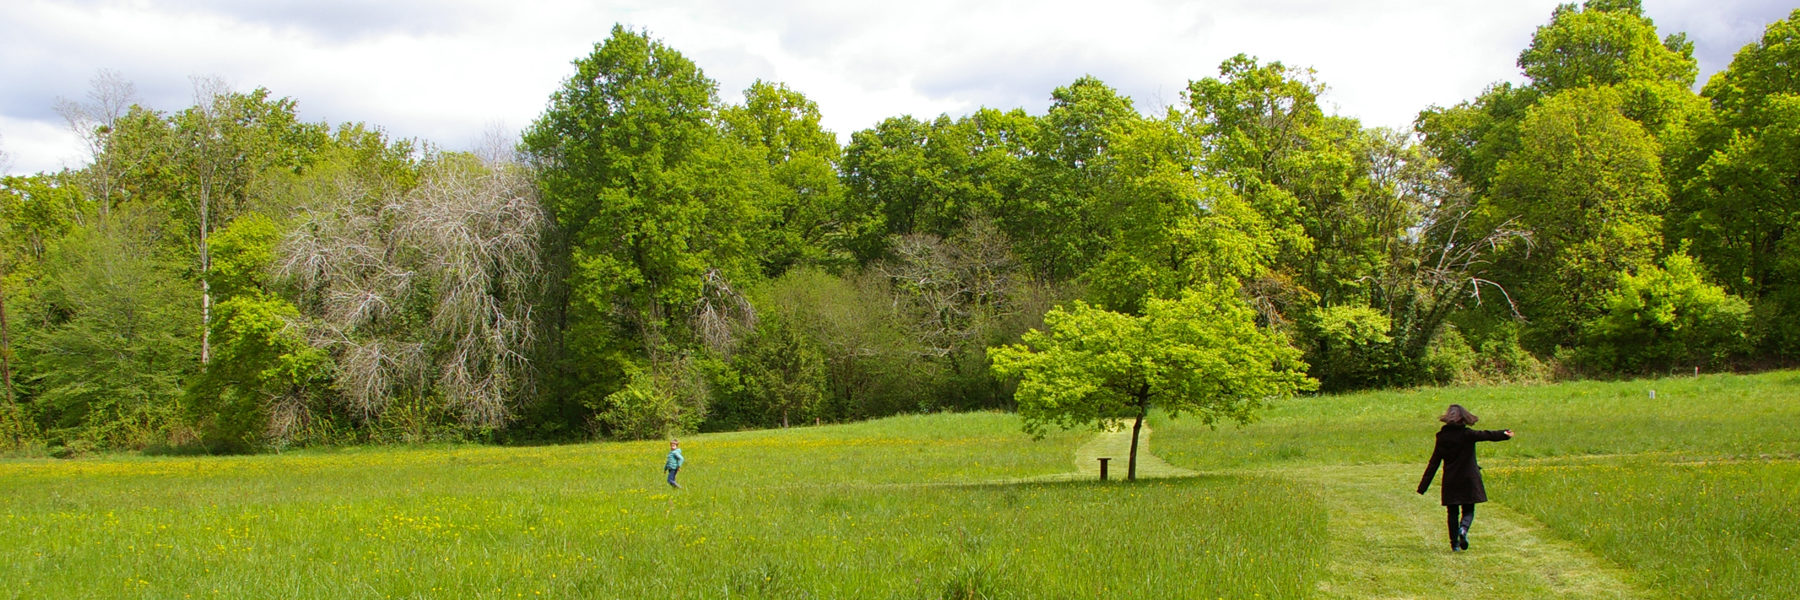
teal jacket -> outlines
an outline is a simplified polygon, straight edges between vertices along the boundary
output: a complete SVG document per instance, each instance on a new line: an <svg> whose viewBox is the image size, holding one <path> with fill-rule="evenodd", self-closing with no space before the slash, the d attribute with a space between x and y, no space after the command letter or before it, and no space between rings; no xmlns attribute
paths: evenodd
<svg viewBox="0 0 1800 600"><path fill-rule="evenodd" d="M680 468L684 461L682 454L680 449L674 449L669 452L665 467L665 470L675 470Z"/></svg>

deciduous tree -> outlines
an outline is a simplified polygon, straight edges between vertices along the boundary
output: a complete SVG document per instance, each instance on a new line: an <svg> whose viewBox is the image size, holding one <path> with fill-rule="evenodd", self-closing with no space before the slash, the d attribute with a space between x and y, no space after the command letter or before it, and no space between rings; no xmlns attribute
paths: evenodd
<svg viewBox="0 0 1800 600"><path fill-rule="evenodd" d="M1280 333L1256 326L1255 314L1233 285L1208 283L1189 288L1178 298L1148 300L1142 317L1119 313L1076 302L1071 307L1051 310L1045 317L1045 329L1028 332L1021 343L993 350L993 368L998 375L1018 379L1018 410L1027 432L1041 436L1051 424L1066 428L1086 425L1100 427L1114 418L1134 418L1128 479L1135 479L1139 430L1150 408L1159 407L1176 416L1191 415L1209 426L1224 418L1246 424L1266 403L1317 387L1305 374L1306 366Z"/></svg>
<svg viewBox="0 0 1800 600"><path fill-rule="evenodd" d="M709 281L733 286L756 273L747 227L758 222L752 184L760 179L740 171L747 165L719 129L716 86L693 62L645 33L615 26L610 37L574 63L575 71L553 95L548 108L526 132L524 142L548 207L567 245L552 253L566 267L564 314L560 317L563 397L594 399L610 396L627 378L625 357L646 357L670 367L696 364L682 357L696 346L688 322L707 309ZM667 389L641 377L633 389L646 393Z"/></svg>
<svg viewBox="0 0 1800 600"><path fill-rule="evenodd" d="M1661 248L1661 214L1667 207L1667 192L1661 172L1660 146L1644 127L1622 113L1622 100L1616 91L1605 87L1572 89L1553 95L1531 110L1520 126L1521 147L1498 165L1492 201L1494 218L1517 217L1519 224L1533 232L1534 246L1517 246L1509 262L1517 268L1511 274L1523 289L1521 303L1524 314L1535 322L1531 341L1540 352L1576 341L1582 323L1600 314L1600 298L1617 284L1619 274L1651 265Z"/></svg>

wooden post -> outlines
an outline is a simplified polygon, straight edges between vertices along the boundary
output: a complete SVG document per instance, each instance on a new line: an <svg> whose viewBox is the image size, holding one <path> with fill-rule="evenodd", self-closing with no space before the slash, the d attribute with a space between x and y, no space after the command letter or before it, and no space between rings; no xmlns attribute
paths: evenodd
<svg viewBox="0 0 1800 600"><path fill-rule="evenodd" d="M1101 457L1097 459L1100 465L1100 480L1104 481L1108 479L1108 462L1111 457Z"/></svg>

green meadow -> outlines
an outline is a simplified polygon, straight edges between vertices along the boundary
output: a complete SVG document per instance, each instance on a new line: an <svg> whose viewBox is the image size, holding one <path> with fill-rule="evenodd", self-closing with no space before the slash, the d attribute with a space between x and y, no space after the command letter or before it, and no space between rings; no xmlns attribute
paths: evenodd
<svg viewBox="0 0 1800 600"><path fill-rule="evenodd" d="M1483 388L1444 388L1297 399L1269 407L1256 424L1210 428L1190 420L1153 417L1141 482L1096 481L1093 457L1112 454L1115 479L1125 472L1121 433L1062 432L1034 442L1011 414L987 413L911 416L847 425L693 436L682 441L688 460L679 491L662 484L663 442L517 447L458 446L313 450L261 456L188 458L129 456L0 460L0 598L1023 598L1787 598L1800 586L1800 512L1791 498L1800 485L1800 371L1753 375ZM1462 402L1483 418L1479 428L1514 428L1517 439L1480 447L1492 502L1480 506L1469 553L1449 553L1435 492L1413 494L1443 405Z"/></svg>

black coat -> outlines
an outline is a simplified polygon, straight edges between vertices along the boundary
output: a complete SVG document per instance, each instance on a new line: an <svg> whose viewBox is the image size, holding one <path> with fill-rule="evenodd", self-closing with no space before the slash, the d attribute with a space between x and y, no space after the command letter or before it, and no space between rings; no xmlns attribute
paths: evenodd
<svg viewBox="0 0 1800 600"><path fill-rule="evenodd" d="M1441 501L1445 506L1486 502L1487 500L1475 451L1475 442L1480 441L1506 441L1510 439L1504 431L1472 430L1462 425L1445 425L1436 435L1436 443L1428 466L1418 487L1418 494L1426 493L1441 463L1444 473L1441 488Z"/></svg>

